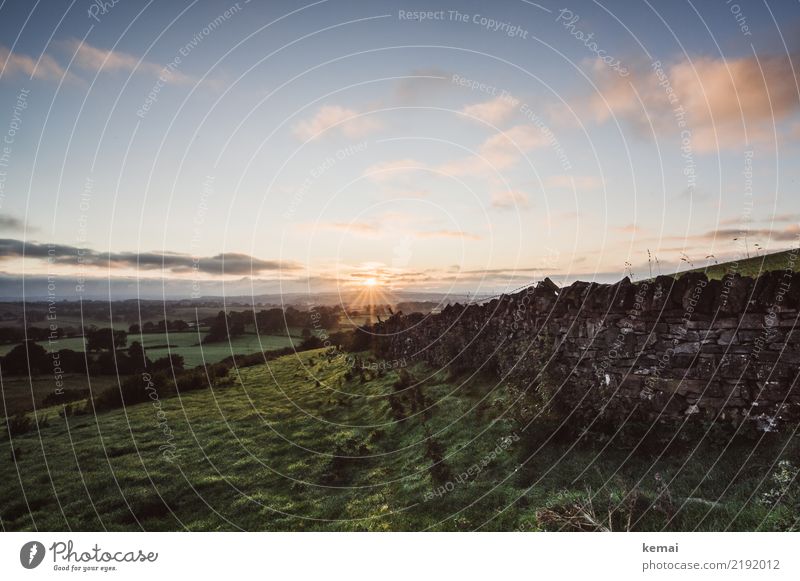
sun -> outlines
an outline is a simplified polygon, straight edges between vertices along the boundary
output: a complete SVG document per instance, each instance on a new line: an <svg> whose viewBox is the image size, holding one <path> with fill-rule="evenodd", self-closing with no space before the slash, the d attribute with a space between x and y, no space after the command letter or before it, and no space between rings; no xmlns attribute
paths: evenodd
<svg viewBox="0 0 800 581"><path fill-rule="evenodd" d="M374 287L378 285L378 282L376 278L369 278L364 280L363 284L367 287Z"/></svg>

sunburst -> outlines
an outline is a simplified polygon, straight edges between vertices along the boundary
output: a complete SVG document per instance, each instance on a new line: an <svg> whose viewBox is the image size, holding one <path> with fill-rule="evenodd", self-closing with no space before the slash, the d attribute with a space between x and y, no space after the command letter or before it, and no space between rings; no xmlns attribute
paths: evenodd
<svg viewBox="0 0 800 581"><path fill-rule="evenodd" d="M367 273L366 275L362 275L354 284L358 290L352 302L353 307L366 310L369 315L369 322L375 321L375 308L376 306L390 303L390 298L386 292L386 288L389 281L383 276L377 273Z"/></svg>

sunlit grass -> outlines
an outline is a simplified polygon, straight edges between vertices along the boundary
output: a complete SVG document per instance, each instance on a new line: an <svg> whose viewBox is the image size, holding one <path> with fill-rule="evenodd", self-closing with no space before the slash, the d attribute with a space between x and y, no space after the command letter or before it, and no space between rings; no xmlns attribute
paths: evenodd
<svg viewBox="0 0 800 581"><path fill-rule="evenodd" d="M153 405L146 403L97 415L51 419L49 428L14 438L21 484L5 436L1 464L0 514L5 530L31 529L194 530L441 530L553 528L540 518L547 509L558 516L592 492L597 508L624 497L639 482L637 502L646 507L658 501L657 472L666 480L676 477L669 490L675 506L692 497L669 521L658 511L644 511L635 528L694 530L781 528L791 522L792 508L783 506L774 511L757 499L770 486L769 470L782 445L778 440L760 446L751 460L746 460L753 442L735 444L709 472L723 445L706 442L692 455L692 445L677 449L653 466L653 451L645 451L625 462L630 450L614 445L598 457L602 442L589 437L570 449L571 441L553 441L537 451L547 432L524 432L508 416L509 393L486 377L464 382L417 366L411 370L415 378L427 378L421 389L426 403L397 422L387 395L394 393L398 375L393 371L361 380L358 370L349 374L345 360L328 361L318 350L235 371L224 385L161 401L172 439L158 425ZM431 436L439 444L454 485L446 494L430 497L440 484L432 479L425 439ZM455 483L455 478L492 453L501 437L520 437L474 474ZM172 446L178 461L166 462L159 447ZM357 457L335 462L332 455Z"/></svg>

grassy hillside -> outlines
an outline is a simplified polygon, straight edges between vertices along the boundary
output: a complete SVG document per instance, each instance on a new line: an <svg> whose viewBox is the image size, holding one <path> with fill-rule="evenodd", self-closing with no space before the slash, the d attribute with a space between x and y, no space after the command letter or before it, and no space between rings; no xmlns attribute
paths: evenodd
<svg viewBox="0 0 800 581"><path fill-rule="evenodd" d="M19 412L30 411L36 406L41 407L44 398L54 393L54 383L52 375L42 375L40 376L31 376L3 377L0 407L0 418L4 415L11 416ZM65 374L62 379L64 389L89 392L90 385L95 394L107 389L118 387L118 376L97 376L89 378L84 374ZM49 415L54 416L58 410L51 410Z"/></svg>
<svg viewBox="0 0 800 581"><path fill-rule="evenodd" d="M553 438L548 425L521 425L509 409L519 393L484 378L451 378L416 365L410 372L422 384L404 383L394 371L363 380L342 361L329 362L319 350L240 370L240 380L158 402L165 415L159 420L154 404L146 403L93 416L49 417L49 427L13 438L17 467L7 433L0 442L0 517L3 530L178 530L462 530L617 529L660 530L787 529L794 524L797 489L786 489L798 446L773 434L759 441L735 441L680 437L662 458L665 447L605 438ZM166 460L159 447L173 451L174 461Z"/></svg>
<svg viewBox="0 0 800 581"><path fill-rule="evenodd" d="M710 265L706 267L693 269L687 272L704 272L709 279L721 279L727 274L738 274L749 277L757 277L764 272L788 269L795 271L800 271L800 252L796 249L773 253L766 254L736 261Z"/></svg>

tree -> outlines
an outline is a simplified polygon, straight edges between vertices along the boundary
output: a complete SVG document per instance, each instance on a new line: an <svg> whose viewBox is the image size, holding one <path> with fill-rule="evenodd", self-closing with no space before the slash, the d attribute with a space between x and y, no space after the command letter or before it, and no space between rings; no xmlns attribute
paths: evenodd
<svg viewBox="0 0 800 581"><path fill-rule="evenodd" d="M150 360L146 357L146 353L144 348L139 341L134 341L127 350L128 357L129 357L131 366L137 371L141 371L147 369L151 364Z"/></svg>
<svg viewBox="0 0 800 581"><path fill-rule="evenodd" d="M179 371L183 371L184 367L184 357L177 354L173 354L169 356L157 359L152 364L152 369L155 371L166 371L170 370Z"/></svg>
<svg viewBox="0 0 800 581"><path fill-rule="evenodd" d="M134 373L136 370L141 368L141 361L135 362L123 351L113 352L107 351L101 353L91 365L91 371L100 375L128 375Z"/></svg>
<svg viewBox="0 0 800 581"><path fill-rule="evenodd" d="M219 311L218 315L211 323L208 334L204 339L204 343L218 342L244 333L244 323L238 316L235 321L223 311Z"/></svg>
<svg viewBox="0 0 800 581"><path fill-rule="evenodd" d="M277 331L285 328L286 324L284 320L284 314L282 309L278 308L271 308L273 309L263 310L257 313L256 318L256 322L259 333L268 333Z"/></svg>
<svg viewBox="0 0 800 581"><path fill-rule="evenodd" d="M86 362L85 353L67 349L58 350L58 360L62 369L66 373L75 373L86 374Z"/></svg>
<svg viewBox="0 0 800 581"><path fill-rule="evenodd" d="M85 337L88 351L93 351L121 349L125 347L127 343L127 332L108 328L102 328L100 329L93 329L87 330Z"/></svg>
<svg viewBox="0 0 800 581"><path fill-rule="evenodd" d="M46 372L48 364L48 355L46 349L40 345L32 341L15 346L2 360L3 373L11 375L27 375L30 369L30 374L37 374Z"/></svg>

